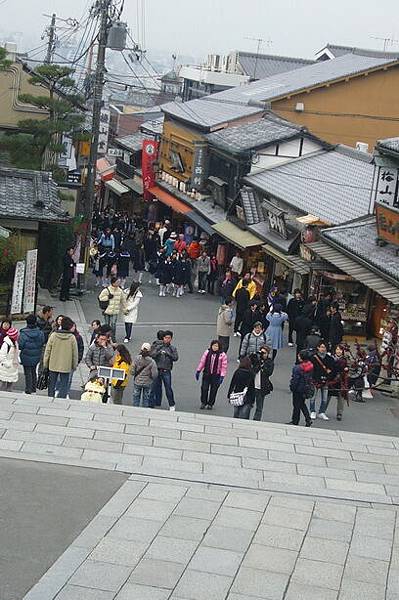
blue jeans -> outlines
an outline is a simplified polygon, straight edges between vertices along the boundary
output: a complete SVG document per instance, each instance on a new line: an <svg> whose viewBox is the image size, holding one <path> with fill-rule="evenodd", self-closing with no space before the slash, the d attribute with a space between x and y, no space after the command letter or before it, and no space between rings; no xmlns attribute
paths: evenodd
<svg viewBox="0 0 399 600"><path fill-rule="evenodd" d="M110 325L112 329L112 338L114 342L116 339L116 326L118 315L118 314L109 315L105 314L104 315L105 324Z"/></svg>
<svg viewBox="0 0 399 600"><path fill-rule="evenodd" d="M321 401L320 404L319 413L324 413L327 407L328 392L328 388L329 387L325 386L324 387L318 388L315 389L315 393L313 397L311 398L310 403L310 411L312 412L316 412L315 410L316 400L318 393L319 390L320 392Z"/></svg>
<svg viewBox="0 0 399 600"><path fill-rule="evenodd" d="M151 406L161 406L162 400L162 382L163 382L167 399L170 407L175 405L175 404L171 381L171 371L167 370L159 370L157 378L153 382L151 394Z"/></svg>
<svg viewBox="0 0 399 600"><path fill-rule="evenodd" d="M67 390L67 395L69 395L71 388L73 376L75 372L75 369L68 374L69 376ZM61 384L61 379L59 378L56 384L56 386L55 388L57 392L60 392Z"/></svg>
<svg viewBox="0 0 399 600"><path fill-rule="evenodd" d="M69 383L70 373L64 373L52 371L49 371L48 390L48 397L54 397L58 379L60 379L59 392L59 398L65 398L68 393L68 387Z"/></svg>
<svg viewBox="0 0 399 600"><path fill-rule="evenodd" d="M133 391L133 406L138 407L140 406L141 398L142 395L142 406L148 408L150 405L151 386L143 386L134 384Z"/></svg>

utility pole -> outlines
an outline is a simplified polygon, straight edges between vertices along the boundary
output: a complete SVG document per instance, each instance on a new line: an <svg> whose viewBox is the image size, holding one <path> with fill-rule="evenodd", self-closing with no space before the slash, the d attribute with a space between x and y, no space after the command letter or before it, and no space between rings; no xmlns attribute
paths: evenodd
<svg viewBox="0 0 399 600"><path fill-rule="evenodd" d="M56 18L57 18L54 12L51 17L51 21L50 26L46 29L46 34L48 37L48 43L47 48L46 57L44 62L48 64L52 63L52 61L55 50L57 38L56 37Z"/></svg>
<svg viewBox="0 0 399 600"><path fill-rule="evenodd" d="M84 219L87 225L86 237L84 247L82 246L82 253L89 247L90 240L91 224L95 193L96 170L96 166L98 155L98 149L101 111L103 100L103 95L105 68L105 60L108 32L110 25L110 9L112 5L112 0L98 0L96 6L97 12L100 16L100 25L98 37L98 47L97 62L95 74L93 102L93 109L90 146L90 151L86 187L84 210ZM82 258L86 258L83 253Z"/></svg>

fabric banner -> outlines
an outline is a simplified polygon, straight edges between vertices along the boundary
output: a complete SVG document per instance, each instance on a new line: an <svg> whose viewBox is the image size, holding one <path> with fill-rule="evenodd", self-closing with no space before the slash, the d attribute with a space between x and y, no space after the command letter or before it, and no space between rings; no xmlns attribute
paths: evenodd
<svg viewBox="0 0 399 600"><path fill-rule="evenodd" d="M143 195L145 201L152 200L153 196L148 190L155 185L156 181L155 175L154 164L158 157L159 142L152 139L143 140L142 153L142 177L144 190Z"/></svg>
<svg viewBox="0 0 399 600"><path fill-rule="evenodd" d="M15 271L13 286L11 306L11 315L22 313L22 305L24 286L25 265L25 261L17 261Z"/></svg>
<svg viewBox="0 0 399 600"><path fill-rule="evenodd" d="M26 258L26 270L24 292L24 313L29 313L33 312L35 308L36 290L36 281L37 263L38 249L27 251Z"/></svg>

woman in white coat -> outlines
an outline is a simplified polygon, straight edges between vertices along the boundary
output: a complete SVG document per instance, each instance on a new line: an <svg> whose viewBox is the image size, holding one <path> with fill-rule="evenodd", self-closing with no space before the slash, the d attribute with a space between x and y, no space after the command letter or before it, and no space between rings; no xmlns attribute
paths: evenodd
<svg viewBox="0 0 399 600"><path fill-rule="evenodd" d="M129 291L125 290L126 298L126 307L124 312L124 316L125 328L126 336L124 340L125 343L129 342L131 338L132 328L133 324L137 322L138 316L138 307L143 295L139 288L140 284L139 282L133 282L131 285Z"/></svg>
<svg viewBox="0 0 399 600"><path fill-rule="evenodd" d="M19 352L18 343L19 333L17 329L11 327L7 332L0 349L0 389L5 390L11 390L12 384L18 382L18 371L19 365L18 356Z"/></svg>

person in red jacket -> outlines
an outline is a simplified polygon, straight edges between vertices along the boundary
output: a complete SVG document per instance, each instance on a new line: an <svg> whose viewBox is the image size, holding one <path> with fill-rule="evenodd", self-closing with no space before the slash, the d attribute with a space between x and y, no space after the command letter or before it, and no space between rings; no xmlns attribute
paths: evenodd
<svg viewBox="0 0 399 600"><path fill-rule="evenodd" d="M182 233L180 233L174 245L174 249L180 254L185 250L187 246L185 241L184 238L184 234Z"/></svg>

